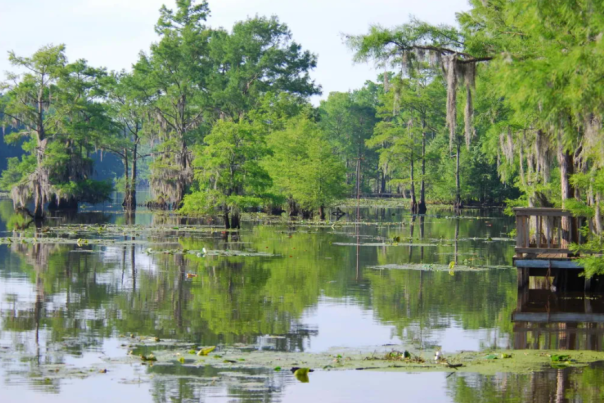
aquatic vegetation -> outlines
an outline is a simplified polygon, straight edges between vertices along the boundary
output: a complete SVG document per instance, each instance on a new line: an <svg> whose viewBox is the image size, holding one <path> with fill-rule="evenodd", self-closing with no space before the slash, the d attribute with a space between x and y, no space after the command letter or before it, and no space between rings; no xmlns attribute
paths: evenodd
<svg viewBox="0 0 604 403"><path fill-rule="evenodd" d="M203 348L198 351L197 354L199 356L207 356L216 349L216 346L212 346L212 347Z"/></svg>
<svg viewBox="0 0 604 403"><path fill-rule="evenodd" d="M380 360L380 359L388 361L399 361L419 363L425 363L425 359L418 355L412 355L409 351L405 350L403 352L394 350L388 352L382 357L374 355L364 359L372 361L375 360Z"/></svg>
<svg viewBox="0 0 604 403"><path fill-rule="evenodd" d="M157 358L152 354L146 355L142 355L141 353L140 357L142 361L149 362L153 362L157 361Z"/></svg>
<svg viewBox="0 0 604 403"><path fill-rule="evenodd" d="M406 246L431 247L435 247L439 246L438 244L424 243L358 243L354 243L334 242L333 245L342 246L357 246L357 245L365 247L387 247Z"/></svg>
<svg viewBox="0 0 604 403"><path fill-rule="evenodd" d="M259 368L276 373L285 368L291 368L291 372L304 376L313 371L349 370L416 371L457 371L490 374L502 372L519 373L528 373L549 367L553 363L568 366L580 367L595 362L604 360L604 352L584 351L573 352L572 356L555 351L535 350L514 350L513 354L508 350L479 351L452 353L439 353L436 360L425 358L435 356L435 350L419 350L414 352L394 349L387 350L383 347L375 347L373 353L365 353L357 349L333 348L323 353L287 352L253 350L236 348L231 346L220 346L200 349L207 354L196 354L210 360L188 361L183 364L198 367L207 365L220 369L246 369ZM186 355L188 350L177 348L180 344L174 340L174 349L165 349L154 352L158 364L169 365L178 357ZM122 362L129 362L127 357Z"/></svg>
<svg viewBox="0 0 604 403"><path fill-rule="evenodd" d="M409 270L432 271L440 271L447 272L454 270L459 272L468 271L483 271L497 269L509 269L509 266L482 266L478 265L474 266L469 266L456 264L452 262L448 264L389 264L369 267L370 269L381 270Z"/></svg>

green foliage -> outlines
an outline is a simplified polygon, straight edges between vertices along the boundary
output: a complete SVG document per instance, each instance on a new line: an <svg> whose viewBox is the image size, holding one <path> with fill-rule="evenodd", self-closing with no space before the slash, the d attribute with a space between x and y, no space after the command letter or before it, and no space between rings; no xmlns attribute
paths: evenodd
<svg viewBox="0 0 604 403"><path fill-rule="evenodd" d="M186 195L182 211L186 213L206 213L213 212L218 208L242 208L260 205L262 194L271 184L271 179L260 163L261 159L268 153L263 136L249 122L243 121L238 123L227 121L218 121L213 127L212 132L205 138L206 146L199 149L198 155L194 162L196 173L195 177L200 188L191 195Z"/></svg>
<svg viewBox="0 0 604 403"><path fill-rule="evenodd" d="M7 191L9 191L15 186L29 176L35 170L36 164L35 156L29 155L25 155L21 160L17 157L9 158L7 160L7 169L2 172L0 179L0 189Z"/></svg>
<svg viewBox="0 0 604 403"><path fill-rule="evenodd" d="M292 119L283 131L277 131L270 134L268 142L274 153L266 159L265 165L267 170L273 178L275 192L292 197L304 210L313 211L330 206L345 195L347 189L345 185L345 165L335 154L326 136L317 123L304 116Z"/></svg>
<svg viewBox="0 0 604 403"><path fill-rule="evenodd" d="M192 185L195 190L207 187L208 183L194 183L210 178L194 174L194 160L205 153L202 149L205 141L213 150L222 147L204 138L209 135L215 139L223 121L238 125L253 111L260 107L268 93L278 94L284 92L303 98L321 92L311 79L308 72L316 66L316 57L293 41L288 27L276 18L255 17L235 24L231 32L221 29L213 29L205 25L209 10L206 2L195 5L190 1L178 1L176 11L163 7L156 31L161 37L160 41L152 46L149 55L143 55L134 67L134 78L151 109L156 143L155 161L151 165L151 186L157 195L179 204ZM227 185L227 199L239 184ZM233 199L231 204L239 203Z"/></svg>
<svg viewBox="0 0 604 403"><path fill-rule="evenodd" d="M152 45L149 54L142 54L133 68L133 76L130 83L136 95L141 97L141 102L149 106L149 130L154 133L157 141L155 160L150 164L151 170L150 184L155 194L171 202L180 203L193 179L192 162L193 157L189 147L203 138L201 127L207 117L205 108L207 99L204 93L209 67L207 60L210 33L205 24L209 11L206 1L196 5L190 0L176 2L177 7L176 12L163 6L160 12L160 18L155 28L160 37L160 41Z"/></svg>
<svg viewBox="0 0 604 403"><path fill-rule="evenodd" d="M320 88L309 78L309 71L316 67L316 56L308 51L303 51L301 46L292 40L292 35L288 27L273 16L269 18L256 17L235 23L230 33L220 30L212 30L209 48L209 55L214 73L208 79L208 90L211 96L213 107L220 110L221 114L236 120L244 113L248 113L258 107L265 94L284 92L304 97L320 93Z"/></svg>
<svg viewBox="0 0 604 403"><path fill-rule="evenodd" d="M96 204L111 201L114 190L113 182L107 181L99 181L88 179L86 179L81 181L64 183L56 186L58 196L65 199L74 199L83 203Z"/></svg>
<svg viewBox="0 0 604 403"><path fill-rule="evenodd" d="M92 177L93 167L89 154L95 150L112 125L106 114L105 105L99 102L105 95L100 84L106 74L104 70L91 67L83 59L68 64L65 54L65 46L43 47L30 57L18 57L12 51L8 57L12 64L27 70L21 77L9 74L9 82L1 86L7 92L2 98L3 123L12 126L13 132L5 136L5 142L22 142L22 147L25 152L20 161L10 160L8 169L2 174L1 186L6 189L11 188L11 194L16 204L23 206L32 198L35 202L35 215L41 218L44 204L54 196L61 197L67 188L70 195L83 195L91 200L102 199L106 186L91 192L89 183L84 183Z"/></svg>
<svg viewBox="0 0 604 403"><path fill-rule="evenodd" d="M371 183L379 172L378 156L376 152L367 146L366 142L371 136L378 120L376 116L377 97L381 91L381 87L371 82L367 82L363 88L347 93L331 93L327 99L321 102L319 109L320 118L319 125L326 134L329 142L334 147L334 151L342 160L347 168L347 184L356 184L356 171L357 163L360 159L360 186L362 191L371 191ZM374 183L373 189L379 188L380 183Z"/></svg>

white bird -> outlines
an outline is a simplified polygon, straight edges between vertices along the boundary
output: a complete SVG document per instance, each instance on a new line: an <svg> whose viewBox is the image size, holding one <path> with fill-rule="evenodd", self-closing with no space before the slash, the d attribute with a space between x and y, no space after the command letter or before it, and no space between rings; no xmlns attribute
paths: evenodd
<svg viewBox="0 0 604 403"><path fill-rule="evenodd" d="M442 354L441 351L436 351L435 353L434 360L438 362L442 357L441 358Z"/></svg>
<svg viewBox="0 0 604 403"><path fill-rule="evenodd" d="M206 247L202 248L202 251L204 255L207 253L206 249L204 248Z"/></svg>

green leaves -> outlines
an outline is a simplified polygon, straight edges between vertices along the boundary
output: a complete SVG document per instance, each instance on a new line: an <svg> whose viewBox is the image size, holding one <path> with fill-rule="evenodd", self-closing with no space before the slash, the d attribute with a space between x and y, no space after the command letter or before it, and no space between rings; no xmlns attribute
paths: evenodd
<svg viewBox="0 0 604 403"><path fill-rule="evenodd" d="M220 120L214 126L211 133L205 138L206 147L197 149L198 155L193 164L200 169L195 177L198 182L199 190L191 195L185 198L182 211L189 213L208 213L225 206L238 209L260 204L262 199L261 195L271 184L271 179L265 169L261 166L260 161L268 152L261 132L256 131L254 125L246 121L236 122Z"/></svg>
<svg viewBox="0 0 604 403"><path fill-rule="evenodd" d="M157 359L153 354L145 355L141 354L140 357L142 361L147 362L153 362L157 361Z"/></svg>
<svg viewBox="0 0 604 403"><path fill-rule="evenodd" d="M304 383L309 383L309 378L308 374L313 371L312 370L308 368L298 368L294 370L294 375L299 382Z"/></svg>
<svg viewBox="0 0 604 403"><path fill-rule="evenodd" d="M36 193L34 214L39 218L43 215L44 204L49 201L59 205L65 202L75 206L80 202L95 203L106 200L112 189L111 184L92 181L93 163L90 154L97 150L103 138L111 128L111 122L107 114L106 104L102 103L104 92L101 84L106 76L105 70L89 66L85 60L78 60L72 63L67 62L64 45L43 47L30 57L19 57L11 51L9 59L13 65L23 68L28 72L19 77L14 76L11 85L2 85L2 112L3 126L12 126L13 132L9 137L9 141L19 141L26 137L29 141L24 141L22 147L25 154L20 161L10 159L8 171L3 173L0 183L1 188L12 187L16 205L25 205Z"/></svg>
<svg viewBox="0 0 604 403"><path fill-rule="evenodd" d="M211 346L213 347L204 348L200 350L197 354L199 356L206 356L208 355L216 349L216 346Z"/></svg>
<svg viewBox="0 0 604 403"><path fill-rule="evenodd" d="M292 197L301 208L310 211L329 206L334 202L344 196L346 190L345 179L345 165L332 153L332 148L326 138L325 134L316 124L306 117L300 117L291 120L284 131L272 133L269 137L269 144L273 150L273 154L268 157L265 164L274 181L274 186L278 192Z"/></svg>
<svg viewBox="0 0 604 403"><path fill-rule="evenodd" d="M454 275L454 271L456 266L456 262L455 261L451 261L449 264L449 273L452 277Z"/></svg>
<svg viewBox="0 0 604 403"><path fill-rule="evenodd" d="M561 362L568 361L571 359L570 355L562 354L552 354L550 357L551 361L554 362Z"/></svg>

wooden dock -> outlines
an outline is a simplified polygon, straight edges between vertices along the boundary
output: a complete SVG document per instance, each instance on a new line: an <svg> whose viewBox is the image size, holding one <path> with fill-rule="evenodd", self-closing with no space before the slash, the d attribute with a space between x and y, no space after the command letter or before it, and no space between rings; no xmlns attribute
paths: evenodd
<svg viewBox="0 0 604 403"><path fill-rule="evenodd" d="M583 244L586 240L578 229L586 224L586 220L561 209L547 208L516 208L516 243L513 263L518 272L518 293L517 306L512 315L514 326L514 348L576 349L600 350L604 341L604 295L589 292L596 288L603 289L604 279L596 276L590 281L581 276L583 268L577 261L578 256L570 248L570 244Z"/></svg>
<svg viewBox="0 0 604 403"><path fill-rule="evenodd" d="M518 283L519 289L526 287L531 276L547 277L555 280L555 287L566 288L569 282L576 283L578 275L584 268L576 262L577 256L570 250L570 245L574 243L580 244L585 242L579 229L584 220L579 217L575 217L569 212L555 208L515 208L516 222L516 241L514 261L514 265L518 270ZM589 281L584 282L585 287L589 287Z"/></svg>

